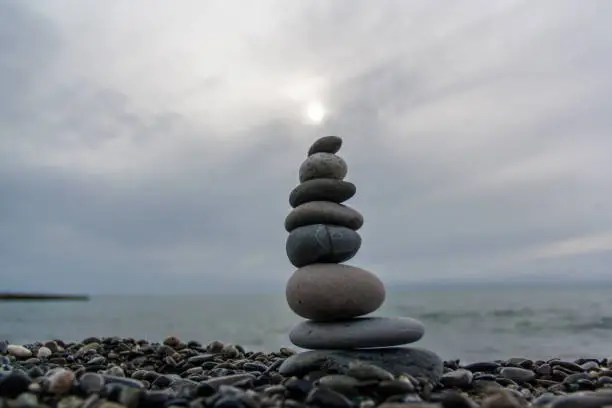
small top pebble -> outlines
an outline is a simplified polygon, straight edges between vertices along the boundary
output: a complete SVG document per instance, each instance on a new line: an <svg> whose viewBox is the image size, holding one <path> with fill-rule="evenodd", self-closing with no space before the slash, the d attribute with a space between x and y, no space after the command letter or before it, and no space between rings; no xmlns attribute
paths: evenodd
<svg viewBox="0 0 612 408"><path fill-rule="evenodd" d="M315 141L311 146L308 151L308 156L318 153L329 153L333 154L337 153L340 149L342 144L342 139L337 136L324 136Z"/></svg>

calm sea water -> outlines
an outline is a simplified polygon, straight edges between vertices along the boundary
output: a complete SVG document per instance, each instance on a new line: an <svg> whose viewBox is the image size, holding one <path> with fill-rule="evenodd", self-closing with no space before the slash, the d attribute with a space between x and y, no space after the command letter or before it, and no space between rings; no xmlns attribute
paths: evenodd
<svg viewBox="0 0 612 408"><path fill-rule="evenodd" d="M418 318L426 325L426 334L418 344L436 351L445 359L459 358L466 361L515 357L539 358L607 357L612 354L612 297L608 289L497 289L412 291L404 293L389 293L379 315L398 315ZM0 302L0 339L23 344L46 339L79 340L89 336L114 336L140 338L158 342L168 335L176 335L185 340L195 340L205 343L215 340L242 345L255 350L272 351L282 346L291 346L286 333L301 319L291 313L282 295L203 295L199 296L96 296L89 302Z"/></svg>

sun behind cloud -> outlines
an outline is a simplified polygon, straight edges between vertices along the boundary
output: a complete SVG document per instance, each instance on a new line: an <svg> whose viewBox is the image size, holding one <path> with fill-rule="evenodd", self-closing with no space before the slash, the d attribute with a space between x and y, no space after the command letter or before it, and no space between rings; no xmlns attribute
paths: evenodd
<svg viewBox="0 0 612 408"><path fill-rule="evenodd" d="M306 114L308 118L312 123L317 124L321 123L325 117L327 112L321 102L315 101L310 103L309 103L307 107Z"/></svg>

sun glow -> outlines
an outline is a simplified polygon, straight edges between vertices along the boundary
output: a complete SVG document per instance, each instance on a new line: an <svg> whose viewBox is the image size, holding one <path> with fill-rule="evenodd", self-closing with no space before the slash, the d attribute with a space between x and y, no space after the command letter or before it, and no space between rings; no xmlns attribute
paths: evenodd
<svg viewBox="0 0 612 408"><path fill-rule="evenodd" d="M312 102L308 105L306 115L313 123L318 124L322 122L325 117L326 113L324 106L319 102Z"/></svg>

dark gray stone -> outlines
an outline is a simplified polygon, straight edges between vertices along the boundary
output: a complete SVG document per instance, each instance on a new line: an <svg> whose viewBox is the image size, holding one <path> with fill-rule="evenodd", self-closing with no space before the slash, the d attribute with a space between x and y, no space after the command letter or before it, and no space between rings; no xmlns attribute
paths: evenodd
<svg viewBox="0 0 612 408"><path fill-rule="evenodd" d="M330 153L334 154L338 152L342 145L342 138L335 136L324 136L315 141L311 146L308 151L308 157L316 153Z"/></svg>
<svg viewBox="0 0 612 408"><path fill-rule="evenodd" d="M315 224L296 228L289 235L286 242L286 252L289 259L292 264L297 267L301 267L314 263L338 263L346 261L354 257L360 248L362 240L358 233L346 227L320 224Z"/></svg>
<svg viewBox="0 0 612 408"><path fill-rule="evenodd" d="M336 203L341 203L353 197L356 192L356 186L350 182L328 178L319 178L306 181L295 187L290 194L289 199L290 206L294 208L304 203L312 201L328 201Z"/></svg>
<svg viewBox="0 0 612 408"><path fill-rule="evenodd" d="M417 342L424 335L424 327L422 323L415 319L404 317L363 317L343 321L321 322L307 320L299 323L292 329L289 335L291 342L299 347L307 349L354 349L363 348L397 346Z"/></svg>
<svg viewBox="0 0 612 408"><path fill-rule="evenodd" d="M344 205L326 201L313 201L303 204L293 209L288 215L285 220L285 227L286 231L290 232L299 227L308 225L319 224L326 224L346 227L355 231L362 227L364 222L363 216L359 212L352 208Z"/></svg>
<svg viewBox="0 0 612 408"><path fill-rule="evenodd" d="M504 367L500 370L499 375L503 378L509 379L511 380L521 382L529 382L535 378L535 373L531 370L515 367Z"/></svg>
<svg viewBox="0 0 612 408"><path fill-rule="evenodd" d="M390 348L359 350L320 350L303 352L292 356L285 360L279 368L281 374L287 376L302 376L313 371L326 371L333 370L341 374L347 374L351 362L363 362L377 366L386 370L395 375L409 374L417 378L422 378L434 382L438 381L442 375L443 363L439 356L427 349L403 347L405 348Z"/></svg>
<svg viewBox="0 0 612 408"><path fill-rule="evenodd" d="M299 171L299 181L302 183L308 180L320 178L329 178L341 180L345 177L348 171L347 165L343 159L335 154L327 153L316 153L307 158L301 165Z"/></svg>

